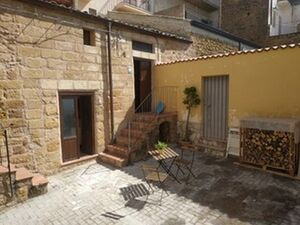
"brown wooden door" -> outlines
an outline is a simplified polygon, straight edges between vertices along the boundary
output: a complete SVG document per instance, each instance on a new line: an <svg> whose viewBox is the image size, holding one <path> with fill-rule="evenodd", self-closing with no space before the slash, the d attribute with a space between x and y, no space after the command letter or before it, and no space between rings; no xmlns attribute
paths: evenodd
<svg viewBox="0 0 300 225"><path fill-rule="evenodd" d="M63 162L64 162L77 159L80 157L78 145L79 135L78 136L79 131L78 126L78 112L77 107L78 101L76 96L62 96L60 97L61 119L61 128L62 150Z"/></svg>
<svg viewBox="0 0 300 225"><path fill-rule="evenodd" d="M151 92L151 62L149 61L141 61L140 76L140 101L142 102Z"/></svg>
<svg viewBox="0 0 300 225"><path fill-rule="evenodd" d="M135 59L134 61L135 67L134 65L135 75L135 104L136 110L142 103L143 105L143 111L151 111L151 100L149 96L151 92L151 61L141 60Z"/></svg>

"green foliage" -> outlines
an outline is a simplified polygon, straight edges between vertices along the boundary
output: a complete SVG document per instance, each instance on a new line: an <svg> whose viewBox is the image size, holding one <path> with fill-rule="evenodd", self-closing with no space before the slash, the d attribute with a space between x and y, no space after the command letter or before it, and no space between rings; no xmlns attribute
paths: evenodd
<svg viewBox="0 0 300 225"><path fill-rule="evenodd" d="M188 110L200 104L201 102L199 95L198 95L196 87L188 87L184 89L185 99L184 97L183 104L187 105L186 106L186 107Z"/></svg>
<svg viewBox="0 0 300 225"><path fill-rule="evenodd" d="M189 122L191 110L192 108L198 106L196 105L200 105L201 101L199 95L198 95L196 87L188 87L184 89L185 99L184 97L183 104L187 105L186 106L186 108L188 111L186 123L186 127L184 140L188 141L189 139Z"/></svg>
<svg viewBox="0 0 300 225"><path fill-rule="evenodd" d="M155 149L159 150L163 150L169 146L166 144L166 143L158 141L157 145L156 143L155 145Z"/></svg>

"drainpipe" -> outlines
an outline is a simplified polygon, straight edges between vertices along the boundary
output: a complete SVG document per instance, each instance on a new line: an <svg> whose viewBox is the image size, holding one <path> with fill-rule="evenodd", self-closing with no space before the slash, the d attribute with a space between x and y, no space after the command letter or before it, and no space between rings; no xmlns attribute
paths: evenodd
<svg viewBox="0 0 300 225"><path fill-rule="evenodd" d="M114 116L113 99L113 89L112 72L112 65L111 48L111 37L112 23L110 22L108 22L108 38L107 42L108 46L108 66L109 84L110 104L110 108L111 126L111 144L114 140Z"/></svg>

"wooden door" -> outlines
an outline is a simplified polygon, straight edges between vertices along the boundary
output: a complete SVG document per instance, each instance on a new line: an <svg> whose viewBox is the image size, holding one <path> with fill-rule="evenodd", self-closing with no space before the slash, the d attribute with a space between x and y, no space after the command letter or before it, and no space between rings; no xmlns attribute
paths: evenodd
<svg viewBox="0 0 300 225"><path fill-rule="evenodd" d="M80 157L78 145L79 136L78 133L79 133L78 126L78 109L77 111L78 98L75 96L60 96L60 100L61 120L60 118L61 124L61 130L62 150L63 162L67 162L68 161L77 159Z"/></svg>
<svg viewBox="0 0 300 225"><path fill-rule="evenodd" d="M203 130L204 138L212 140L218 140L223 141L227 139L228 125L228 95L229 81L228 76L213 76L211 77L205 77L203 81L204 95L203 104L204 102L203 121Z"/></svg>
<svg viewBox="0 0 300 225"><path fill-rule="evenodd" d="M80 96L78 103L79 105L78 110L79 108L79 115L80 145L80 151L81 155L92 155L93 153L93 111L92 98L89 94L85 96Z"/></svg>
<svg viewBox="0 0 300 225"><path fill-rule="evenodd" d="M134 59L134 63L135 83L135 104L136 110L142 103L142 111L145 112L151 111L151 95L150 97L151 90L151 61Z"/></svg>

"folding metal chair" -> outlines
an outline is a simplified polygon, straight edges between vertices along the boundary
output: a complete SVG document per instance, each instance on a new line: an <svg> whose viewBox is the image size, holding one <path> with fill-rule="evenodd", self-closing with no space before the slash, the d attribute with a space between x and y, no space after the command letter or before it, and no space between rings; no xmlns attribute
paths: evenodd
<svg viewBox="0 0 300 225"><path fill-rule="evenodd" d="M186 146L181 146L181 157L177 158L174 163L177 167L176 177L178 177L178 173L180 170L182 174L185 174L183 170L184 169L186 169L188 171L188 175L187 180L189 180L190 174L195 178L196 178L195 174L192 171L192 169L194 161L195 153L197 150L194 148L193 148ZM184 153L188 153L186 152L192 152L192 159L187 159L184 157Z"/></svg>
<svg viewBox="0 0 300 225"><path fill-rule="evenodd" d="M159 171L158 167L156 167L152 165L148 165L144 164L143 166L142 164L142 169L144 177L144 179L147 183L149 187L149 188L154 194L154 189L152 188L151 183L158 183L158 188L161 188L165 180L167 179L168 175L167 173L161 172ZM160 204L161 204L162 199L164 190L162 189Z"/></svg>

